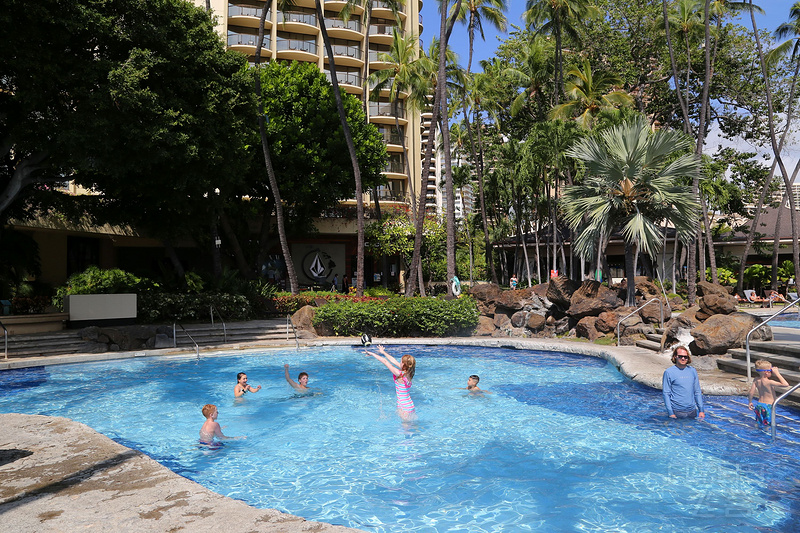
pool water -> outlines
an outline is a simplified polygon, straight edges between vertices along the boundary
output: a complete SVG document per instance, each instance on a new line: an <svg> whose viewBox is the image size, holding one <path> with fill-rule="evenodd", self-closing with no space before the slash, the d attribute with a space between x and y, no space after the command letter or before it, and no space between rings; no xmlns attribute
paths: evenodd
<svg viewBox="0 0 800 533"><path fill-rule="evenodd" d="M335 348L258 352L216 357L140 359L0 372L0 411L64 416L83 422L126 446L140 450L174 471L217 492L261 508L275 508L307 518L378 532L650 531L800 531L800 466L800 416L789 409L780 409L778 439L756 427L744 398L707 397L707 422L666 420L660 393L627 380L602 359L560 353L464 347L389 346L391 354L413 353L419 362L411 391L420 418L412 424L402 423L395 413L395 394L389 370L359 349ZM198 432L204 420L200 410L205 403L217 403L225 434L248 436L213 449L198 443ZM283 364L289 362L293 379L304 369L316 394L298 397L283 379ZM234 400L233 389L237 371L247 371L250 385L263 385L262 391ZM480 374L480 386L493 394L475 395L463 389L470 374Z"/></svg>
<svg viewBox="0 0 800 533"><path fill-rule="evenodd" d="M769 324L772 326L781 327L785 327L789 328L800 329L800 315L796 312L788 312L784 315L780 315L771 320Z"/></svg>

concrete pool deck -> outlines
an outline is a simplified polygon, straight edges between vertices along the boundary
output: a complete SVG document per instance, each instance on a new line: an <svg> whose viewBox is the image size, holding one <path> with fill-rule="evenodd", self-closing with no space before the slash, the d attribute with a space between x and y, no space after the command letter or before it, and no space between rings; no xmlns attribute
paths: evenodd
<svg viewBox="0 0 800 533"><path fill-rule="evenodd" d="M118 532L215 532L233 530L241 532L345 532L358 530L311 521L271 509L257 509L213 492L173 472L141 453L121 445L82 424L65 418L16 414L0 414L0 480L0 514L5 530L47 532L112 530ZM554 339L481 338L479 337L434 339L375 339L373 343L497 347L568 352L596 356L608 360L626 377L648 386L660 388L662 371L670 365L669 356L635 347L600 346L585 342ZM162 356L188 352L169 349L138 352L53 356L11 360L0 365L1 369L140 357ZM746 394L745 377L714 370L700 371L701 386L707 395ZM359 345L357 339L320 338L299 341L303 347ZM295 348L295 342L270 341L242 346L238 349Z"/></svg>

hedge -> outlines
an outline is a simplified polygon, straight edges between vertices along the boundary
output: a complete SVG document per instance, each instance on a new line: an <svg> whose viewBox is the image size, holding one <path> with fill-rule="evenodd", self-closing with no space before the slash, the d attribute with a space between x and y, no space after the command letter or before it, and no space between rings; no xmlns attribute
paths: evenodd
<svg viewBox="0 0 800 533"><path fill-rule="evenodd" d="M246 320L252 317L251 304L245 296L220 293L216 294L205 293L201 294L175 294L150 292L138 295L138 320L142 322L157 322L210 321L210 307L211 304L226 321Z"/></svg>
<svg viewBox="0 0 800 533"><path fill-rule="evenodd" d="M361 302L345 300L323 306L316 311L313 321L315 326L324 324L330 327L335 335L352 336L366 333L377 336L388 337L423 336L435 337L471 334L478 322L479 313L474 299L468 295L451 301L435 298L414 298L396 297L385 300L372 300Z"/></svg>

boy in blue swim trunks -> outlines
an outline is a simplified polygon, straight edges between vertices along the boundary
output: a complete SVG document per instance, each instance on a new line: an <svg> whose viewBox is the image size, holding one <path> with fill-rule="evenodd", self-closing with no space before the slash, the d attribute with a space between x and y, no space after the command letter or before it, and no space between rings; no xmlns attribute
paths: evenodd
<svg viewBox="0 0 800 533"><path fill-rule="evenodd" d="M755 362L755 366L758 376L754 381L748 394L749 408L755 412L756 420L759 425L767 426L771 424L771 417L773 405L775 398L775 386L780 386L789 387L788 383L780 373L777 367L772 366L771 362L764 360L759 360ZM758 391L758 400L754 405L753 398ZM776 377L777 381L769 378Z"/></svg>

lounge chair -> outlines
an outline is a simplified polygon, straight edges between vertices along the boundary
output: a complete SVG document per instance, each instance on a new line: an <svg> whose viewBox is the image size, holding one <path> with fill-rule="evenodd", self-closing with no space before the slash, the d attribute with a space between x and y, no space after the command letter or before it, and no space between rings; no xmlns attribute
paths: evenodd
<svg viewBox="0 0 800 533"><path fill-rule="evenodd" d="M793 302L797 300L798 298L798 293L796 292L787 292L787 296L790 302Z"/></svg>
<svg viewBox="0 0 800 533"><path fill-rule="evenodd" d="M754 290L744 290L743 293L748 302L752 305L759 305L763 304L768 301L763 298L759 297Z"/></svg>
<svg viewBox="0 0 800 533"><path fill-rule="evenodd" d="M766 298L769 302L769 306L772 307L774 303L787 303L786 298L778 292L774 290L769 290L766 294Z"/></svg>

